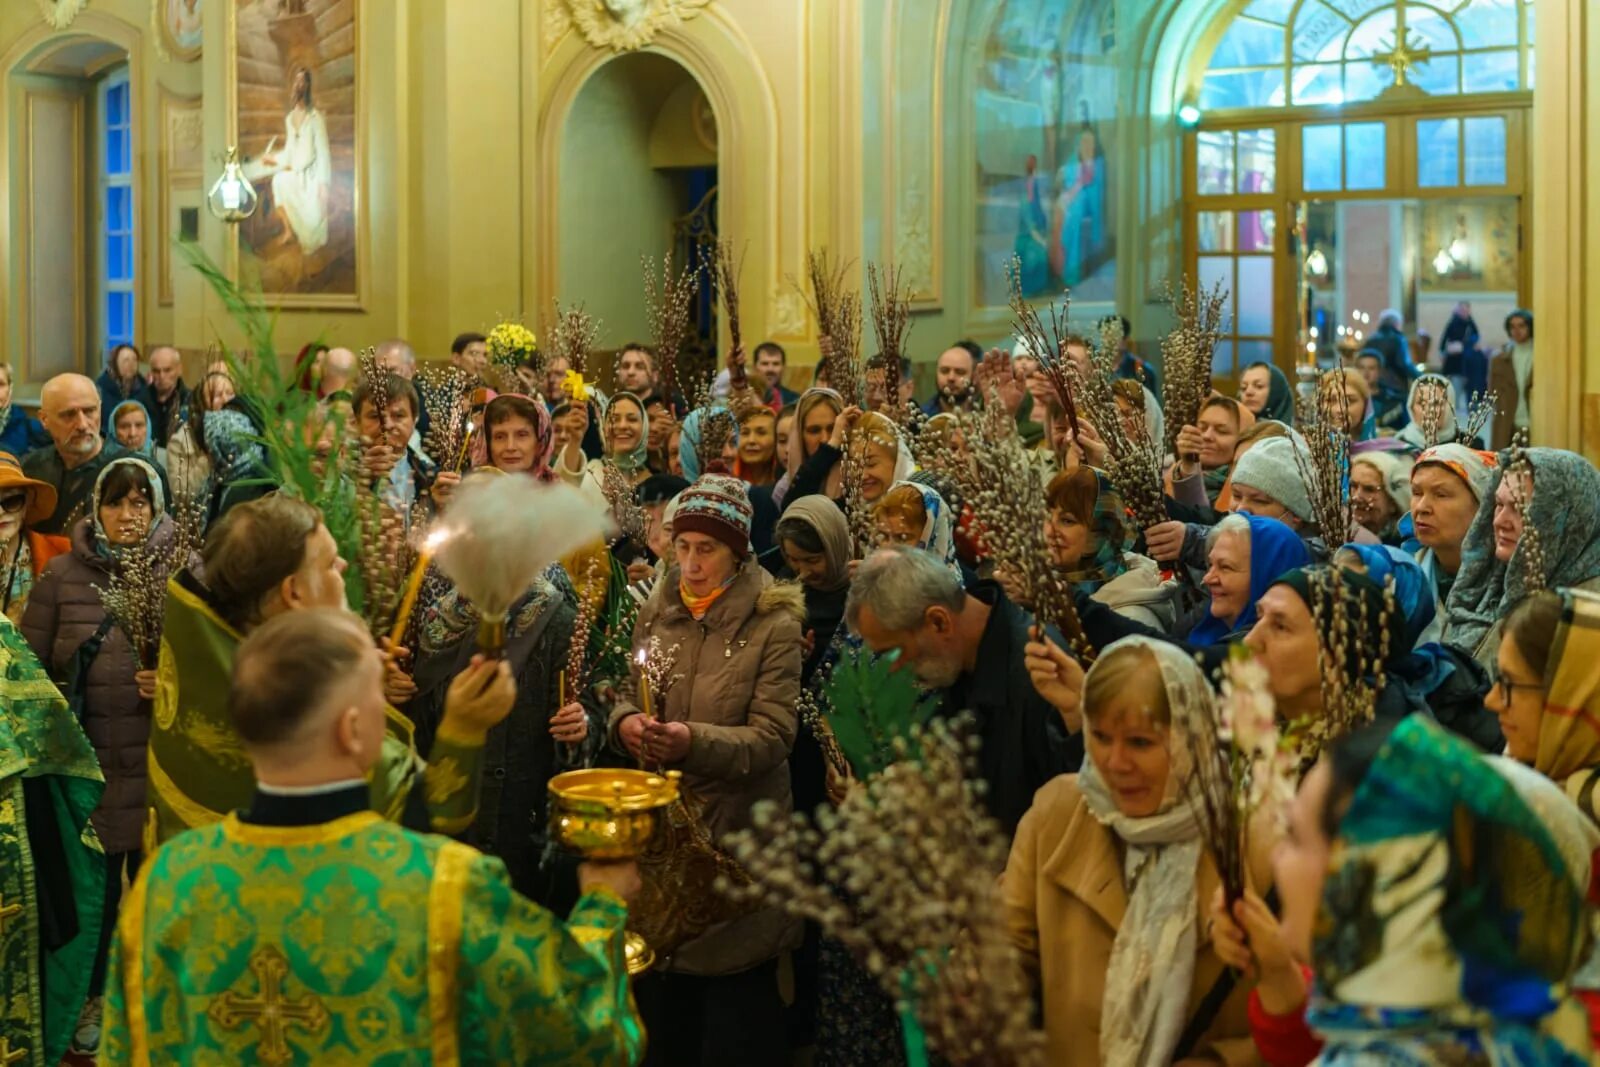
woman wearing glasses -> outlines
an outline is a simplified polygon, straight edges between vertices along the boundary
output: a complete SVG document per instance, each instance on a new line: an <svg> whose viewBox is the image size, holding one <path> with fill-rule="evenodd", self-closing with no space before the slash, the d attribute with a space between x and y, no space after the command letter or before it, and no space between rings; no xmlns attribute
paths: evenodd
<svg viewBox="0 0 1600 1067"><path fill-rule="evenodd" d="M30 592L51 559L71 550L67 537L41 534L32 529L33 525L53 514L57 499L55 487L24 476L16 457L0 451L0 566L4 572L3 586L0 590L0 610L14 623L20 623Z"/></svg>

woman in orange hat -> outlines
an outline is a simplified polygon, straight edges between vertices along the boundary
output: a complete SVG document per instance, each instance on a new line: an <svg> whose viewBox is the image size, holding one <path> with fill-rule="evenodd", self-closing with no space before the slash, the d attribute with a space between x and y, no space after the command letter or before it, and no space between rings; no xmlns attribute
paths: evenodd
<svg viewBox="0 0 1600 1067"><path fill-rule="evenodd" d="M71 550L67 537L41 534L31 528L54 513L58 494L51 484L25 477L17 459L9 453L0 452L0 563L4 576L0 594L0 609L13 623L20 622L29 594L51 558Z"/></svg>

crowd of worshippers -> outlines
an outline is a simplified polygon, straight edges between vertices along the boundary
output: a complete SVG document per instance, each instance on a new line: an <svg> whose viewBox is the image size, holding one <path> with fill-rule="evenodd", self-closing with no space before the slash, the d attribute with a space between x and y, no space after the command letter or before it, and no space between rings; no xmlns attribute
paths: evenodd
<svg viewBox="0 0 1600 1067"><path fill-rule="evenodd" d="M678 770L711 842L756 825L755 811L825 813L864 785L829 756L827 725L801 708L826 705L838 663L863 656L914 682L975 734L982 805L1010 848L992 901L1035 1002L1041 1062L1057 1064L1573 1064L1590 1062L1600 1025L1594 865L1600 850L1600 471L1575 452L1478 440L1526 425L1526 412L1470 426L1451 379L1373 349L1311 384L1340 411L1349 528L1320 527L1303 403L1279 366L1246 367L1236 397L1213 393L1162 461L1166 521L1139 528L1113 480L1105 435L1064 404L1037 352L956 344L938 356L931 399L915 402L908 365L868 386L822 380L796 395L781 346L761 343L692 411L644 344L623 346L604 395L558 358L530 359L491 389L485 337L462 334L450 362L472 380L474 432L461 457L430 454L416 358L404 341L377 346L375 375L348 349L307 350L297 387L342 413L369 487L408 530L423 531L481 471L580 488L628 531L555 564L508 611L503 660L477 654L478 610L437 572L428 573L410 626L375 637L346 606L345 561L318 506L274 485L261 434L271 403L236 390L236 363L214 363L191 391L175 349L119 347L99 381L68 373L45 384L37 420L6 404L0 458L8 734L26 778L69 785L17 793L11 846L32 849L22 923L35 939L31 1023L8 1011L0 1038L117 1063L415 1061L743 1064L923 1062L898 996L845 944L777 905L710 922L630 983L621 933L642 886L632 861L584 862L550 845L548 781L562 769L645 765ZM1245 890L1227 896L1191 797L1195 732L1218 712L1218 669L1242 647L1262 666L1278 720L1306 736L1292 804L1244 837ZM946 473L918 469L918 433L980 448L967 412L1003 406L1043 488L1038 527L1092 654L1035 618L1025 582L994 557L984 516ZM168 585L157 656L116 623L105 593L139 546L174 537L180 513L202 533ZM1166 440L1159 366L1127 347L1108 362L1073 336L1058 357L1118 379L1118 402L1153 442ZM671 650L651 706L639 664ZM709 452L702 437L719 411L735 424ZM580 685L567 679L575 645L593 661ZM1380 400L1400 390L1405 410L1378 426ZM52 735L53 756L23 742L29 731ZM1349 693L1372 694L1353 722Z"/></svg>

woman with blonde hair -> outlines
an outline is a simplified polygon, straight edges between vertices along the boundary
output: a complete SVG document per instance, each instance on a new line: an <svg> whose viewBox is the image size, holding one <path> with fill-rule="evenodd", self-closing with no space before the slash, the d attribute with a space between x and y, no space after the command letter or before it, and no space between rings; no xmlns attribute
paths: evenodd
<svg viewBox="0 0 1600 1067"><path fill-rule="evenodd" d="M1058 776L1039 790L1017 830L1001 884L1002 902L1011 937L1040 993L1050 1063L1059 1067L1142 1067L1159 1064L1257 1064L1247 1013L1248 986L1237 983L1215 951L1203 914L1220 882L1195 814L1200 790L1193 755L1195 722L1215 714L1211 686L1194 659L1174 644L1131 636L1104 649L1082 682L1079 708L1088 756L1079 774ZM1266 886L1266 863L1251 861L1255 885ZM1264 835L1252 834L1253 852L1265 856L1270 843Z"/></svg>

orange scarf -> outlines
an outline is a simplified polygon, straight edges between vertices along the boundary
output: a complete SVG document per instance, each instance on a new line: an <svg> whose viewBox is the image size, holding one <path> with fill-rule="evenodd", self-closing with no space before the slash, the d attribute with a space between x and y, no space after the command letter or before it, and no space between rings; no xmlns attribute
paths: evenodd
<svg viewBox="0 0 1600 1067"><path fill-rule="evenodd" d="M686 585L680 579L680 596L687 610L696 621L701 620L716 601L726 590L732 582L732 578L728 582L723 584L704 596L696 596L692 594Z"/></svg>

